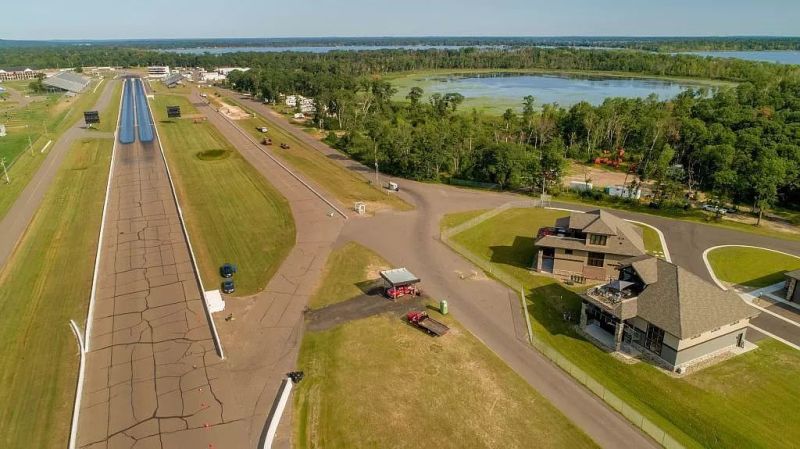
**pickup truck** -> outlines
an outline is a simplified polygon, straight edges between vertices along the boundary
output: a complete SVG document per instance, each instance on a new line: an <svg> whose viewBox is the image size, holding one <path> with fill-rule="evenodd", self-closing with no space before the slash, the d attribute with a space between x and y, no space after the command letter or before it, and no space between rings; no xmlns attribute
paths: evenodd
<svg viewBox="0 0 800 449"><path fill-rule="evenodd" d="M418 327L433 336L441 336L445 334L449 331L449 327L442 323L432 318L424 311L410 311L407 315L408 322Z"/></svg>

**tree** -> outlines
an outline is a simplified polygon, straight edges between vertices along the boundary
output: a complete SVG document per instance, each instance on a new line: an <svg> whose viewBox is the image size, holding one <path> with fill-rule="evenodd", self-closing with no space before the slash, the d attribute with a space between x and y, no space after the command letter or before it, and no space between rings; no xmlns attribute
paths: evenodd
<svg viewBox="0 0 800 449"><path fill-rule="evenodd" d="M753 164L751 181L755 195L755 203L758 208L758 219L756 225L760 225L764 210L774 205L777 198L778 191L785 174L785 167L782 160L772 155L763 155Z"/></svg>
<svg viewBox="0 0 800 449"><path fill-rule="evenodd" d="M419 101L422 97L424 92L422 88L416 86L411 88L409 92L405 97L410 101L412 108L416 109L419 103Z"/></svg>

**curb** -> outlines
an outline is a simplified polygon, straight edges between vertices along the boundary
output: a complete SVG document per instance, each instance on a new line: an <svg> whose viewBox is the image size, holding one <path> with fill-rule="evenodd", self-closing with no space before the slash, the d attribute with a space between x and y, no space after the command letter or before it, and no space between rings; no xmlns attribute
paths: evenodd
<svg viewBox="0 0 800 449"><path fill-rule="evenodd" d="M658 235L660 240L664 255L665 260L671 263L671 256L667 245L666 240L664 235L660 229L652 225L642 222L634 220L625 219L625 221L638 225L645 226L654 230Z"/></svg>
<svg viewBox="0 0 800 449"><path fill-rule="evenodd" d="M722 289L727 291L728 289L717 277L708 259L708 253L717 249L729 247L737 247L757 249L776 253L800 259L800 256L781 251L768 248L749 245L728 244L726 245L719 245L707 248L703 253L702 256L704 263L713 281Z"/></svg>

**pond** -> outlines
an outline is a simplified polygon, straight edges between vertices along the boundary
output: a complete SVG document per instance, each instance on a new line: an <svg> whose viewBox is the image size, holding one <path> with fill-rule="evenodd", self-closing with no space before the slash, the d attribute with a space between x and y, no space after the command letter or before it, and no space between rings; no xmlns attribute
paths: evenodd
<svg viewBox="0 0 800 449"><path fill-rule="evenodd" d="M537 106L554 102L566 108L583 100L595 105L599 105L608 97L644 98L655 93L661 100L671 98L687 88L710 87L705 84L659 79L556 74L546 74L496 73L494 74L460 74L421 76L411 75L391 80L393 86L399 90L394 99L404 99L411 88L417 86L423 88L426 98L432 94L459 93L466 97L462 108L474 108L494 113L503 111L508 108L520 110L523 98L529 94L535 97Z"/></svg>

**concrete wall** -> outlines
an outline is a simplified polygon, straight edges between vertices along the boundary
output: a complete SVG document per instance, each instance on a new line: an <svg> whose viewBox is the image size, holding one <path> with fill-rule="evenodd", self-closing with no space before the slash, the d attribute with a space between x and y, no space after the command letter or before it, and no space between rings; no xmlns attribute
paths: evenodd
<svg viewBox="0 0 800 449"><path fill-rule="evenodd" d="M727 348L736 346L739 333L746 337L746 326L731 332L706 341L702 343L689 347L680 350L677 354L674 361L666 360L674 365L681 365L704 356Z"/></svg>

